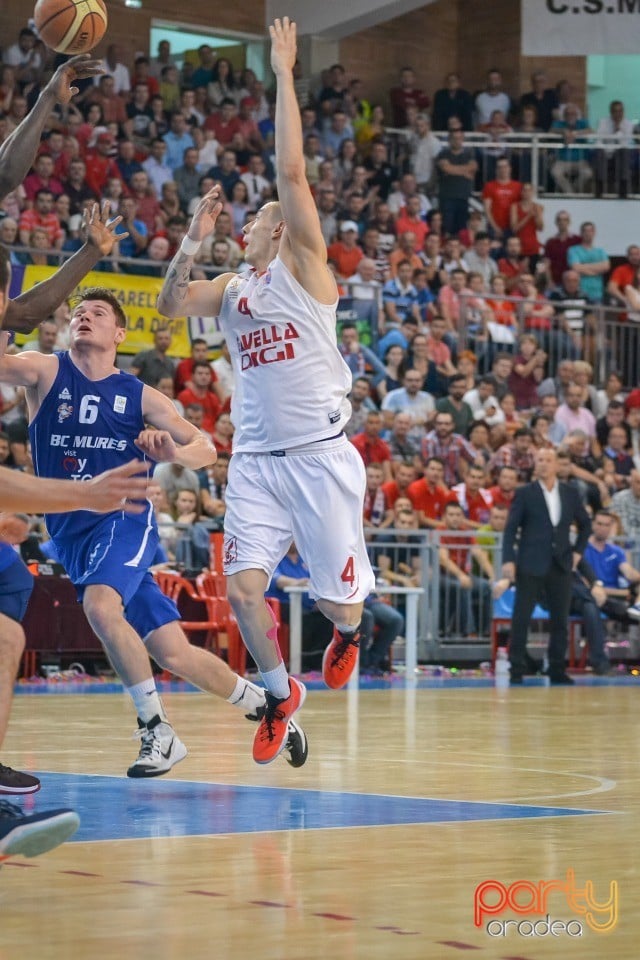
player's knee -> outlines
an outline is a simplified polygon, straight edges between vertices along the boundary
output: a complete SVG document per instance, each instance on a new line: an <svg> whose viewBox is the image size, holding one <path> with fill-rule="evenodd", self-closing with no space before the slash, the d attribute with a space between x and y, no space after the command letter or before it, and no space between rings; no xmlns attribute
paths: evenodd
<svg viewBox="0 0 640 960"><path fill-rule="evenodd" d="M83 608L86 616L94 632L103 640L107 637L114 624L122 616L122 607L113 601L111 597L105 595L100 592L92 592L86 591L83 601Z"/></svg>
<svg viewBox="0 0 640 960"><path fill-rule="evenodd" d="M264 607L264 590L245 580L235 577L230 577L227 582L227 596L236 616L245 617L255 614Z"/></svg>
<svg viewBox="0 0 640 960"><path fill-rule="evenodd" d="M24 631L21 625L5 616L2 621L2 630L0 634L0 661L9 660L17 662L22 655L25 648L25 636Z"/></svg>

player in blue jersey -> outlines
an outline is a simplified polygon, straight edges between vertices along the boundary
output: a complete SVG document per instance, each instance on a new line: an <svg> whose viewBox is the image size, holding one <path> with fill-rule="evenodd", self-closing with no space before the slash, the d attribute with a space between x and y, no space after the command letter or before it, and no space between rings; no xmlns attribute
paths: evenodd
<svg viewBox="0 0 640 960"><path fill-rule="evenodd" d="M149 492L149 482L144 465L137 459L130 463L101 475L84 484L76 484L69 480L55 480L43 479L0 467L0 508L16 511L54 509L59 512L80 509L99 511L112 511L122 504L123 498L133 498L125 504L126 511L137 512L144 508L134 500L144 501ZM11 517L0 513L0 747L8 725L14 683L25 642L25 636L19 621L24 613L31 590L31 577L21 560L7 540L11 539ZM79 818L73 810L62 809L26 814L16 805L3 800L0 804L0 862L6 857L20 854L32 857L52 849L73 834L79 825ZM36 777L22 773L0 763L0 794L16 796L37 792L41 783ZM0 325L7 304L11 273L8 251L0 245ZM8 333L0 333L0 359L7 345Z"/></svg>
<svg viewBox="0 0 640 960"><path fill-rule="evenodd" d="M207 650L190 645L179 624L180 616L175 604L162 594L149 572L159 539L151 502L138 516L116 511L101 518L82 510L69 514L48 513L46 524L61 561L77 589L87 617L136 707L141 745L138 758L127 771L129 777L153 777L164 773L186 756L186 749L168 722L154 683L149 655L163 668L238 706L254 720L264 714L264 691L233 673L223 661ZM72 313L69 351L48 356L29 351L0 361L0 380L26 387L34 468L38 476L84 481L135 457L150 462L176 462L194 470L214 462L216 454L211 440L178 415L172 403L164 395L114 366L116 348L126 337L126 317L116 298L106 288L87 289ZM306 743L298 726L291 724L287 760L300 766L306 758Z"/></svg>

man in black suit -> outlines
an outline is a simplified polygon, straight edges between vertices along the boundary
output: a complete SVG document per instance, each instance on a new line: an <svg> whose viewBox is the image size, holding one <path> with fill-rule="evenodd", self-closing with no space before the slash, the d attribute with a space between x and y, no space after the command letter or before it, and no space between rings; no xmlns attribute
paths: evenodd
<svg viewBox="0 0 640 960"><path fill-rule="evenodd" d="M511 507L503 541L503 579L515 582L516 590L510 647L511 683L521 683L527 662L526 643L531 614L536 603L542 600L550 615L550 632L548 653L549 665L548 674L552 684L569 684L573 682L564 670L568 638L568 620L572 594L573 572L586 546L591 530L591 523L576 489L557 480L557 463L555 450L539 449L535 458L535 481L518 488ZM570 540L571 524L577 526L577 538L573 547ZM516 559L516 537L519 531L519 538Z"/></svg>

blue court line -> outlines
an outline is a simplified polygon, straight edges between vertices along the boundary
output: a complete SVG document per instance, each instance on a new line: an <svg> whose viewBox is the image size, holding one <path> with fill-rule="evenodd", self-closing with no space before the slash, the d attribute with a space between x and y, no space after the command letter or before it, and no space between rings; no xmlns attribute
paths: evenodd
<svg viewBox="0 0 640 960"><path fill-rule="evenodd" d="M74 842L171 837L180 837L279 831L421 824L462 823L485 821L535 819L605 814L610 811L597 810L370 794L209 783L165 779L131 780L126 778L44 772L40 775L44 790L25 804L28 811L69 806L81 816L81 825Z"/></svg>
<svg viewBox="0 0 640 960"><path fill-rule="evenodd" d="M485 689L495 686L491 677L419 677L409 683L403 675L393 675L391 679L361 677L359 681L359 690L441 689ZM123 692L123 685L117 681L101 682L97 681L89 682L65 682L17 683L14 688L15 695L86 694L110 694ZM628 686L640 686L640 676L629 675L601 677L589 675L575 675L575 687ZM160 693L168 693L201 692L198 688L185 681L157 681L156 686ZM308 690L328 692L335 696L335 691L329 691L322 680L303 676L301 678ZM547 688L543 677L525 678L523 686L527 688ZM254 681L260 684L260 677L251 677Z"/></svg>

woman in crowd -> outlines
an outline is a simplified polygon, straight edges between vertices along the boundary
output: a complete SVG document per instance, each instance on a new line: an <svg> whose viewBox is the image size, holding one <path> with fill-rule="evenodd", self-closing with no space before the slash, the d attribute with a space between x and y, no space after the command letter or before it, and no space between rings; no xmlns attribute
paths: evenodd
<svg viewBox="0 0 640 960"><path fill-rule="evenodd" d="M605 416L610 402L613 400L623 402L625 398L622 375L619 371L611 371L608 375L603 389L596 390L596 394L595 407L591 410L597 418Z"/></svg>
<svg viewBox="0 0 640 960"><path fill-rule="evenodd" d="M510 221L511 233L519 238L521 242L521 255L529 258L530 271L535 271L540 254L541 247L538 232L544 229L543 206L536 202L534 189L532 183L523 183L520 201L511 204L510 211Z"/></svg>
<svg viewBox="0 0 640 960"><path fill-rule="evenodd" d="M583 360L578 360L574 362L574 371L573 382L581 387L582 392L581 405L595 413L597 406L597 392L592 382L593 378L593 369L590 363Z"/></svg>
<svg viewBox="0 0 640 960"><path fill-rule="evenodd" d="M224 99L230 99L237 103L239 102L239 90L236 82L232 65L228 59L222 57L217 60L214 70L212 82L208 83L207 92L208 99L212 108L218 108Z"/></svg>
<svg viewBox="0 0 640 960"><path fill-rule="evenodd" d="M384 360L386 376L377 383L376 388L379 399L382 400L390 390L396 389L402 386L402 382L407 364L407 359L406 352L402 346L396 344L391 346L385 351Z"/></svg>
<svg viewBox="0 0 640 960"><path fill-rule="evenodd" d="M240 180L234 184L231 193L231 199L226 208L232 219L233 236L237 239L242 236L242 231L244 226L247 221L247 215L250 209L248 188L244 181Z"/></svg>

